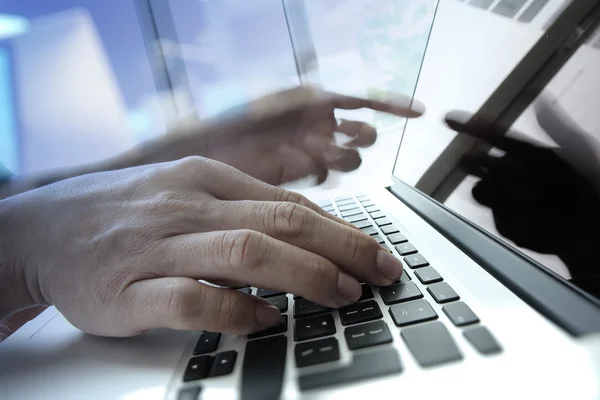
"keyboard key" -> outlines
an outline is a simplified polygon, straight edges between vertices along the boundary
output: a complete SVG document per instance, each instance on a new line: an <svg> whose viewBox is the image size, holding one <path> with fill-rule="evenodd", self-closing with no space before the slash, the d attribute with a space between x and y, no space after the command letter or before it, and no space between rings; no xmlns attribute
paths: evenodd
<svg viewBox="0 0 600 400"><path fill-rule="evenodd" d="M335 213L336 211L334 207L332 206L330 207L323 208L324 211L331 213Z"/></svg>
<svg viewBox="0 0 600 400"><path fill-rule="evenodd" d="M366 202L370 201L369 197L366 195L358 195L357 198L360 202Z"/></svg>
<svg viewBox="0 0 600 400"><path fill-rule="evenodd" d="M401 277L398 282L399 283L406 283L410 281L411 279L410 275L405 271L403 271L403 273Z"/></svg>
<svg viewBox="0 0 600 400"><path fill-rule="evenodd" d="M388 225L381 228L384 234L388 235L396 233L400 232L399 231L394 225Z"/></svg>
<svg viewBox="0 0 600 400"><path fill-rule="evenodd" d="M428 286L427 289L437 303L445 303L461 299L454 290L445 282L441 282Z"/></svg>
<svg viewBox="0 0 600 400"><path fill-rule="evenodd" d="M281 295L286 293L277 290L265 289L258 288L257 291L256 295L260 297L264 298Z"/></svg>
<svg viewBox="0 0 600 400"><path fill-rule="evenodd" d="M402 329L401 335L410 350L418 363L423 367L429 367L460 360L463 358L453 339L442 322L437 321Z"/></svg>
<svg viewBox="0 0 600 400"><path fill-rule="evenodd" d="M280 399L284 377L287 349L287 338L283 335L277 335L269 338L247 342L246 346L242 369L241 388L241 400L264 399Z"/></svg>
<svg viewBox="0 0 600 400"><path fill-rule="evenodd" d="M395 246L396 251L400 254L400 255L405 256L412 254L417 253L417 249L410 243L408 242L404 242L406 243L399 244Z"/></svg>
<svg viewBox="0 0 600 400"><path fill-rule="evenodd" d="M349 199L347 200L337 201L336 204L340 207L352 204L353 205L355 205L356 204L354 200L353 199Z"/></svg>
<svg viewBox="0 0 600 400"><path fill-rule="evenodd" d="M458 326L462 326L471 324L479 322L478 318L472 310L463 302L457 302L451 304L445 305L443 308L444 313L447 315L454 325Z"/></svg>
<svg viewBox="0 0 600 400"><path fill-rule="evenodd" d="M213 357L205 355L205 356L196 357L192 358L189 362L184 373L183 381L186 382L203 379L208 377L211 367L213 361Z"/></svg>
<svg viewBox="0 0 600 400"><path fill-rule="evenodd" d="M341 212L342 217L345 218L356 215L363 213L361 212L363 211L358 208L355 208L350 210Z"/></svg>
<svg viewBox="0 0 600 400"><path fill-rule="evenodd" d="M198 400L202 388L198 386L196 387L191 387L180 390L178 397L178 400Z"/></svg>
<svg viewBox="0 0 600 400"><path fill-rule="evenodd" d="M282 314L288 310L288 299L286 294L278 296L272 297L267 298L266 300L279 309L279 310Z"/></svg>
<svg viewBox="0 0 600 400"><path fill-rule="evenodd" d="M415 254L405 257L404 256L404 260L408 266L412 269L423 267L429 265L429 262L420 254Z"/></svg>
<svg viewBox="0 0 600 400"><path fill-rule="evenodd" d="M297 344L295 348L295 355L296 365L298 368L335 361L339 360L340 356L339 353L339 347L337 339L333 338L327 338L325 339Z"/></svg>
<svg viewBox="0 0 600 400"><path fill-rule="evenodd" d="M322 201L318 201L316 204L322 208L328 207L332 207L332 202L328 200L320 200Z"/></svg>
<svg viewBox="0 0 600 400"><path fill-rule="evenodd" d="M379 211L370 214L371 218L375 219L373 220L384 218L386 218L386 216L383 212Z"/></svg>
<svg viewBox="0 0 600 400"><path fill-rule="evenodd" d="M463 333L464 337L482 354L487 355L498 353L502 351L501 347L497 341L487 328L482 326L466 329Z"/></svg>
<svg viewBox="0 0 600 400"><path fill-rule="evenodd" d="M344 333L349 349L354 350L383 344L392 342L392 337L388 328L384 321L377 321L369 323L351 327L345 329Z"/></svg>
<svg viewBox="0 0 600 400"><path fill-rule="evenodd" d="M391 243L395 245L401 243L407 242L408 241L406 237L402 234L400 233L396 233L394 234L388 235L387 238Z"/></svg>
<svg viewBox="0 0 600 400"><path fill-rule="evenodd" d="M209 377L216 377L228 375L232 373L234 369L237 356L237 351L231 350L216 355L213 362Z"/></svg>
<svg viewBox="0 0 600 400"><path fill-rule="evenodd" d="M328 211L328 213L334 216L338 217L338 213L335 211Z"/></svg>
<svg viewBox="0 0 600 400"><path fill-rule="evenodd" d="M370 301L353 304L339 309L339 315L343 326L351 325L382 318L382 313L377 303L373 300Z"/></svg>
<svg viewBox="0 0 600 400"><path fill-rule="evenodd" d="M373 299L374 297L373 293L369 285L367 284L361 284L362 292L361 296L357 302L361 302L365 300Z"/></svg>
<svg viewBox="0 0 600 400"><path fill-rule="evenodd" d="M353 200L353 197L351 196L341 196L336 198L335 199L336 203L339 202L347 201L349 200Z"/></svg>
<svg viewBox="0 0 600 400"><path fill-rule="evenodd" d="M251 293L251 289L250 287L246 287L244 288L236 289L239 291L250 295Z"/></svg>
<svg viewBox="0 0 600 400"><path fill-rule="evenodd" d="M419 300L415 301L391 306L389 311L396 326L404 326L437 319L437 314L426 300Z"/></svg>
<svg viewBox="0 0 600 400"><path fill-rule="evenodd" d="M370 213L376 212L381 210L375 205L367 205L369 206L365 206L366 211Z"/></svg>
<svg viewBox="0 0 600 400"><path fill-rule="evenodd" d="M210 353L216 351L221 337L220 333L209 332L205 332L201 334L201 335L196 345L194 350L193 355L200 355Z"/></svg>
<svg viewBox="0 0 600 400"><path fill-rule="evenodd" d="M443 280L443 279L436 270L432 267L428 266L428 267L421 268L415 271L415 274L420 281L424 284L429 284L439 282Z"/></svg>
<svg viewBox="0 0 600 400"><path fill-rule="evenodd" d="M373 239L374 239L380 244L384 244L385 242L385 241L378 233L377 235L373 235Z"/></svg>
<svg viewBox="0 0 600 400"><path fill-rule="evenodd" d="M364 207L368 207L376 205L371 201L369 200L366 201L362 201L361 203Z"/></svg>
<svg viewBox="0 0 600 400"><path fill-rule="evenodd" d="M362 213L349 217L345 218L345 222L346 221L350 223L355 223L361 221L367 220L367 218L366 214Z"/></svg>
<svg viewBox="0 0 600 400"><path fill-rule="evenodd" d="M282 315L278 324L274 326L260 332L255 333L248 335L248 339L254 339L261 338L266 336L270 336L283 333L287 331L287 315Z"/></svg>
<svg viewBox="0 0 600 400"><path fill-rule="evenodd" d="M305 299L297 299L294 304L294 318L301 318L308 317L328 312L330 311L330 309L312 302Z"/></svg>
<svg viewBox="0 0 600 400"><path fill-rule="evenodd" d="M376 220L375 221L377 225L377 226L381 227L385 226L393 224L392 223L392 221L388 218L381 218Z"/></svg>
<svg viewBox="0 0 600 400"><path fill-rule="evenodd" d="M302 319L296 321L294 325L294 337L295 341L301 341L313 339L336 334L336 329L333 317L329 314L325 315Z"/></svg>
<svg viewBox="0 0 600 400"><path fill-rule="evenodd" d="M423 295L416 285L412 282L397 284L381 288L380 290L380 294L385 304L388 305L399 303L421 298L423 297Z"/></svg>
<svg viewBox="0 0 600 400"><path fill-rule="evenodd" d="M370 227L362 228L361 230L362 232L371 236L377 235L379 233L377 229L371 226Z"/></svg>
<svg viewBox="0 0 600 400"><path fill-rule="evenodd" d="M386 347L372 351L354 354L352 364L344 367L332 370L316 372L312 374L300 375L298 379L298 383L301 391L303 391L347 383L354 383L370 379L382 377L397 374L402 372L402 367L398 353L395 349Z"/></svg>
<svg viewBox="0 0 600 400"><path fill-rule="evenodd" d="M341 213L342 212L353 210L359 207L353 202L351 202L346 205L340 206L339 204L338 207Z"/></svg>
<svg viewBox="0 0 600 400"><path fill-rule="evenodd" d="M372 223L370 221L366 220L362 220L354 223L352 224L359 229L362 229L373 226L372 225Z"/></svg>

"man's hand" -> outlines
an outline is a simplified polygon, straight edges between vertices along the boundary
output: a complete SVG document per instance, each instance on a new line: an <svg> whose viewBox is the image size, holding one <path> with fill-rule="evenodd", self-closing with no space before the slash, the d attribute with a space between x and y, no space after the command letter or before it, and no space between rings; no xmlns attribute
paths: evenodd
<svg viewBox="0 0 600 400"><path fill-rule="evenodd" d="M338 124L334 115L336 109L352 110L366 108L409 118L419 117L424 111L424 106L408 97L397 96L389 101L369 100L325 92L309 87L299 87L263 97L236 110L224 113L221 118L201 123L193 123L142 148L143 162L168 161L194 155L200 155L223 162L267 183L277 185L315 175L320 183L326 179L328 170L353 171L361 165L361 159L357 148L373 146L377 138L376 128L362 122L345 120ZM345 133L350 139L342 146L336 145L333 132Z"/></svg>
<svg viewBox="0 0 600 400"><path fill-rule="evenodd" d="M72 324L88 333L111 336L130 336L158 327L188 330L204 330L243 334L263 329L278 322L279 311L264 300L235 290L216 287L197 281L201 280L236 287L251 285L293 293L329 307L339 307L356 301L361 293L359 281L388 286L402 275L402 264L371 238L342 221L329 215L303 197L258 181L225 164L192 156L179 161L83 176L62 181L0 202L0 263L4 271L0 284L11 288L12 299L28 299L13 304L13 312L36 304L56 306ZM26 294L16 291L26 287Z"/></svg>

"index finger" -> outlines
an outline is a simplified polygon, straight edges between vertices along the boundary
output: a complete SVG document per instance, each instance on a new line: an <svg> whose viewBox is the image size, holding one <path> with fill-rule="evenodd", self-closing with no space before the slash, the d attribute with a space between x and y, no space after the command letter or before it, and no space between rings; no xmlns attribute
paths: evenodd
<svg viewBox="0 0 600 400"><path fill-rule="evenodd" d="M412 97L400 94L386 94L388 100L369 99L333 93L327 93L324 98L329 101L333 108L349 110L354 110L364 108L387 113L406 118L417 118L424 114L425 110L425 105Z"/></svg>

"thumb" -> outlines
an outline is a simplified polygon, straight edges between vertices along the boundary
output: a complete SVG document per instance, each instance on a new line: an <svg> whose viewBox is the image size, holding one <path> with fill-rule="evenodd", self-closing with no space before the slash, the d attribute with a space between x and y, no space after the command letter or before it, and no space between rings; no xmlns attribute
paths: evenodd
<svg viewBox="0 0 600 400"><path fill-rule="evenodd" d="M159 278L148 280L139 281L128 287L124 294L125 315L132 323L136 331L160 328L167 328L179 330L220 332L241 335L263 330L276 324L280 318L279 310L263 299L240 292L236 290L212 287L201 283L193 279L183 278Z"/></svg>

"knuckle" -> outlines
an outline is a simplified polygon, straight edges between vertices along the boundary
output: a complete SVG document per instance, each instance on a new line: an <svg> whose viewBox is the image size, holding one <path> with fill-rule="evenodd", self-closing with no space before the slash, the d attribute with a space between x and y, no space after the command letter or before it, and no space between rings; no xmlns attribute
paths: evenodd
<svg viewBox="0 0 600 400"><path fill-rule="evenodd" d="M224 237L222 248L227 262L231 269L236 270L242 268L249 269L252 271L258 269L263 263L267 256L267 249L265 245L265 237L263 234L249 230L241 230L239 231L227 232Z"/></svg>
<svg viewBox="0 0 600 400"><path fill-rule="evenodd" d="M347 243L346 248L349 249L351 259L357 259L361 256L362 252L362 241L359 233L351 229L350 234L347 238Z"/></svg>
<svg viewBox="0 0 600 400"><path fill-rule="evenodd" d="M274 223L276 230L285 232L290 235L295 237L312 233L315 228L315 220L310 214L306 208L294 203L284 202L286 203L280 203L275 206L274 219Z"/></svg>
<svg viewBox="0 0 600 400"><path fill-rule="evenodd" d="M336 286L336 279L337 273L336 269L333 265L326 262L321 262L317 259L313 259L313 260L310 264L309 272L310 271L308 282L309 286L314 289L318 289L319 293L323 293L323 289L327 293L329 293L329 288L333 285L334 289Z"/></svg>
<svg viewBox="0 0 600 400"><path fill-rule="evenodd" d="M174 190L166 190L160 192L152 198L150 200L147 205L147 209L152 213L164 215L165 214L169 214L183 210L186 208L187 202L183 197L182 193L178 192Z"/></svg>

